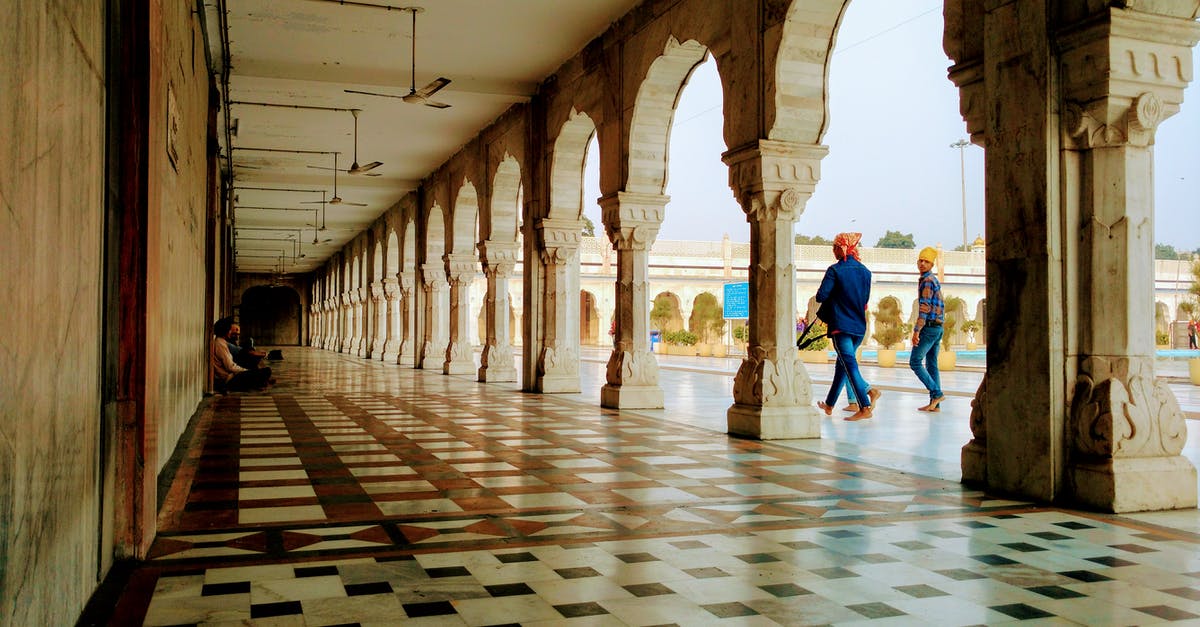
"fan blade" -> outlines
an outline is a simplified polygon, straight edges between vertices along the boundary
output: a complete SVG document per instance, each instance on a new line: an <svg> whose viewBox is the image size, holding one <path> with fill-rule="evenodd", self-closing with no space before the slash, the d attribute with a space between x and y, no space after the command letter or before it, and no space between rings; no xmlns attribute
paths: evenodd
<svg viewBox="0 0 1200 627"><path fill-rule="evenodd" d="M441 109L448 108L452 105L440 102L426 100L424 103L427 107L428 106Z"/></svg>
<svg viewBox="0 0 1200 627"><path fill-rule="evenodd" d="M452 81L450 79L443 77L439 77L414 93L424 98L432 95L443 88Z"/></svg>
<svg viewBox="0 0 1200 627"><path fill-rule="evenodd" d="M355 90L345 89L344 92L349 93L361 94L368 95L384 97L397 98L402 98L406 97L403 95L387 94Z"/></svg>
<svg viewBox="0 0 1200 627"><path fill-rule="evenodd" d="M347 170L342 169L338 169L327 167L319 166L307 165L308 168L331 171L332 170L346 172Z"/></svg>
<svg viewBox="0 0 1200 627"><path fill-rule="evenodd" d="M325 204L329 201L303 201L299 204Z"/></svg>
<svg viewBox="0 0 1200 627"><path fill-rule="evenodd" d="M355 162L347 172L352 175L364 174L382 165L382 162L376 161L360 166Z"/></svg>

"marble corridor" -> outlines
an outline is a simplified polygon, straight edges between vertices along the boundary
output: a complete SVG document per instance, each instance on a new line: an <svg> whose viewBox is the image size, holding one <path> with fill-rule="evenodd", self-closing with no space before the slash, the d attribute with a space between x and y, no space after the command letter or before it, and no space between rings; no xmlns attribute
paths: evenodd
<svg viewBox="0 0 1200 627"><path fill-rule="evenodd" d="M967 417L975 372L946 373L950 399L939 416L914 410L923 400L899 370L868 369L884 393L874 420L863 424L825 419L820 440L762 441L729 437L723 431L730 375L690 358L662 357L666 410L611 410L598 407L604 355L584 354L582 394L521 394L518 384L488 383L307 348L290 348L275 366L280 383L265 392L212 397L203 405L176 455L178 466L160 513L158 538L110 616L111 624L205 625L561 625L1072 624L1105 625L1200 621L1200 512L1193 510L1117 516L1040 506L971 489L958 483L958 448L970 438ZM1194 427L1183 455L1200 463L1200 439ZM1180 403L1195 418L1197 394L1179 386ZM814 365L814 387L823 391L830 369Z"/></svg>

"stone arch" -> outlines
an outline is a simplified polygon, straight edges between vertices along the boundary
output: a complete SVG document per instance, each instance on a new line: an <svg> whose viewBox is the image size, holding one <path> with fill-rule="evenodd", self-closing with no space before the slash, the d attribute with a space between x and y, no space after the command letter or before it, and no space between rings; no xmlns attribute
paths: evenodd
<svg viewBox="0 0 1200 627"><path fill-rule="evenodd" d="M580 303L580 345L596 345L600 344L599 316L596 297L591 291L581 290L579 295Z"/></svg>
<svg viewBox="0 0 1200 627"><path fill-rule="evenodd" d="M768 139L795 142L805 144L819 144L828 126L828 104L827 83L830 58L836 33L849 1L833 2L826 0L795 0L791 5L783 22L778 48L766 51L765 67L773 69L774 79L765 86L764 106Z"/></svg>
<svg viewBox="0 0 1200 627"><path fill-rule="evenodd" d="M450 249L447 253L459 255L474 254L475 246L478 242L478 222L479 216L478 195L475 186L469 181L464 181L457 194L450 226L451 230L449 239Z"/></svg>
<svg viewBox="0 0 1200 627"><path fill-rule="evenodd" d="M571 114L562 127L554 143L553 154L551 158L551 182L549 219L579 220L583 209L583 185L584 163L589 142L596 131L596 126L590 117L573 109Z"/></svg>
<svg viewBox="0 0 1200 627"><path fill-rule="evenodd" d="M415 226L413 221L409 220L404 224L402 240L399 272L404 273L409 273L414 272L416 256L416 245Z"/></svg>
<svg viewBox="0 0 1200 627"><path fill-rule="evenodd" d="M672 35L668 40L662 55L652 62L635 98L629 137L629 157L627 191L651 194L664 194L666 188L669 139L676 105L683 87L692 70L703 61L708 48L692 39L680 44Z"/></svg>
<svg viewBox="0 0 1200 627"><path fill-rule="evenodd" d="M980 329L976 335L977 341L981 344L986 344L987 332L987 317L986 298L982 298L976 305L975 319L980 325Z"/></svg>
<svg viewBox="0 0 1200 627"><path fill-rule="evenodd" d="M382 280L384 271L383 269L384 251L383 243L380 241L376 241L374 249L374 253L372 257L372 277L373 281L378 282Z"/></svg>
<svg viewBox="0 0 1200 627"><path fill-rule="evenodd" d="M400 270L400 254L399 239L394 229L389 229L385 251L384 270L384 278L395 279Z"/></svg>
<svg viewBox="0 0 1200 627"><path fill-rule="evenodd" d="M246 289L241 296L239 311L239 323L242 328L242 337L252 338L256 345L302 345L301 330L302 307L300 294L289 286L256 285Z"/></svg>
<svg viewBox="0 0 1200 627"><path fill-rule="evenodd" d="M675 293L668 291L664 291L656 295L652 302L652 313L654 307L658 307L660 300L665 303L668 313L666 320L661 326L660 331L667 332L679 331L683 329L683 321L681 313L681 305L679 297ZM655 325L652 319L651 327Z"/></svg>
<svg viewBox="0 0 1200 627"><path fill-rule="evenodd" d="M505 157L498 166L493 181L490 210L491 218L490 239L500 242L516 242L520 212L521 184L521 168L516 159L505 152Z"/></svg>
<svg viewBox="0 0 1200 627"><path fill-rule="evenodd" d="M435 203L430 208L427 219L425 250L425 259L427 264L438 264L446 252L446 243L447 245L445 214L441 206Z"/></svg>
<svg viewBox="0 0 1200 627"><path fill-rule="evenodd" d="M1169 334L1170 328L1169 308L1163 301L1155 301L1154 306L1154 330L1156 334Z"/></svg>
<svg viewBox="0 0 1200 627"><path fill-rule="evenodd" d="M692 300L691 314L688 321L688 329L697 335L700 343L707 343L720 339L722 335L720 330L725 327L724 320L721 316L721 306L720 301L715 294L706 290L698 293Z"/></svg>

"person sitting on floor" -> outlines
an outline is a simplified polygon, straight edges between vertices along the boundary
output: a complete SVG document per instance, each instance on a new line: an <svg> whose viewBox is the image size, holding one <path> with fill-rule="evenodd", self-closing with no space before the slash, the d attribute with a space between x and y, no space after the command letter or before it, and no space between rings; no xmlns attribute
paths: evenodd
<svg viewBox="0 0 1200 627"><path fill-rule="evenodd" d="M234 322L227 341L231 355L235 363L247 369L255 369L260 368L263 360L267 354L254 348L252 339L248 337L242 339L240 325Z"/></svg>
<svg viewBox="0 0 1200 627"><path fill-rule="evenodd" d="M213 336L210 346L210 360L213 371L214 389L220 392L242 391L266 387L271 382L271 368L263 368L247 369L235 363L229 349L228 341L233 324L233 318L227 317L219 320L213 326Z"/></svg>

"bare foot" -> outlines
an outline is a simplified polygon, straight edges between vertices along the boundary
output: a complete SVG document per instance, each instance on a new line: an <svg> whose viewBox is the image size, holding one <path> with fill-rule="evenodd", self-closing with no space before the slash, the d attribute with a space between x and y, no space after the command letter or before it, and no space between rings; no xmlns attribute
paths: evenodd
<svg viewBox="0 0 1200 627"><path fill-rule="evenodd" d="M817 401L817 406L822 410L823 410L826 415L832 415L833 408L829 405L821 401Z"/></svg>
<svg viewBox="0 0 1200 627"><path fill-rule="evenodd" d="M945 399L944 395L930 401L930 403L924 406L918 408L919 411L926 412L936 412L940 411L940 405Z"/></svg>
<svg viewBox="0 0 1200 627"><path fill-rule="evenodd" d="M851 416L845 418L846 421L856 421L870 419L873 417L873 412L870 406L861 409Z"/></svg>
<svg viewBox="0 0 1200 627"><path fill-rule="evenodd" d="M857 403L851 403L842 409L842 411L852 412L856 412L860 409Z"/></svg>
<svg viewBox="0 0 1200 627"><path fill-rule="evenodd" d="M880 398L882 394L879 390L873 388L868 391L868 396L870 400L872 408L876 405L876 401Z"/></svg>

